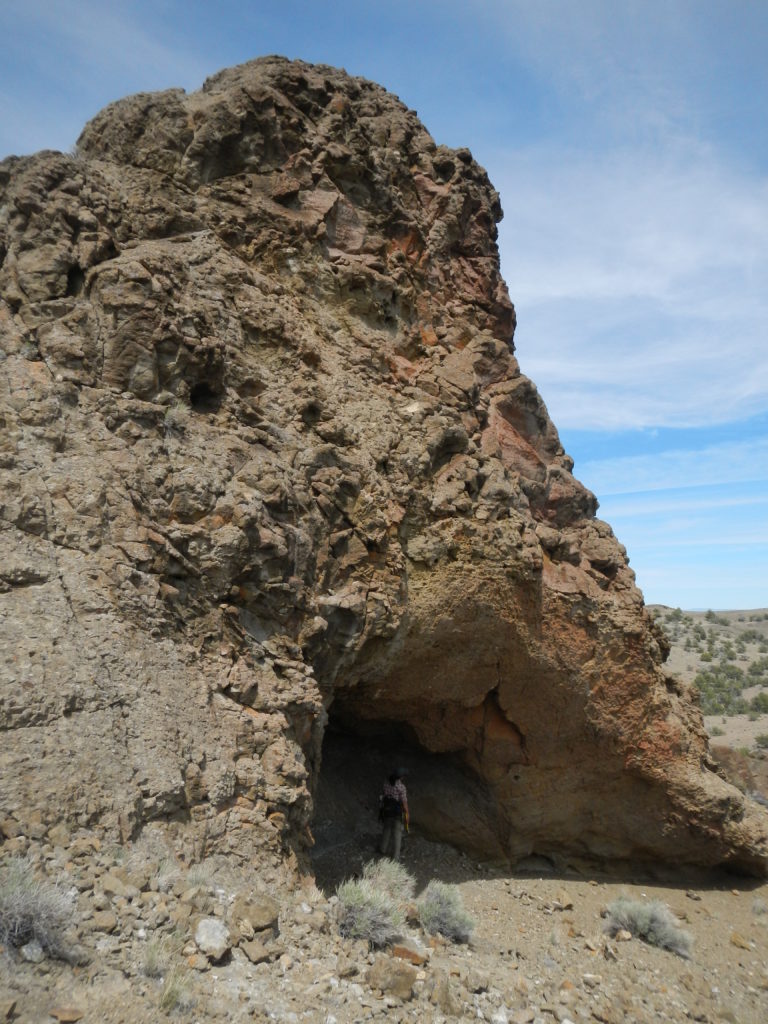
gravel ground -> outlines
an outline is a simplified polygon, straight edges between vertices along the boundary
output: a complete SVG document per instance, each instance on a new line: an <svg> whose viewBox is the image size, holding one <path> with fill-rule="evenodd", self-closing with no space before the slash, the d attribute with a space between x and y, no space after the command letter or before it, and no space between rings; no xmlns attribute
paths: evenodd
<svg viewBox="0 0 768 1024"><path fill-rule="evenodd" d="M376 836L324 837L317 851L317 884L310 876L297 885L260 884L258 879L212 863L186 868L138 849L102 851L81 837L76 851L28 846L26 853L35 869L76 895L67 940L71 964L8 947L0 956L0 1019L32 1024L53 1020L133 1024L138 1021L269 1021L352 1024L364 1021L433 1022L460 1020L510 1024L593 1021L607 1024L694 1020L740 1024L763 1024L768 1017L768 885L734 877L649 878L637 872L610 876L572 870L556 872L546 860L531 861L512 872L478 864L447 846L428 842L414 833L406 837L403 859L420 889L433 878L456 885L476 925L469 945L455 945L421 932L412 913L404 933L406 958L338 935L335 889L341 879L358 871L369 856ZM621 895L644 902L659 900L669 907L693 940L689 960L629 937L608 938L604 931L606 906ZM194 938L200 918L229 926L230 938L223 957L208 955ZM245 894L256 902L257 915L274 907L275 925L259 932L240 924L234 910ZM151 945L165 950L157 971L148 971ZM10 852L2 850L0 871Z"/></svg>

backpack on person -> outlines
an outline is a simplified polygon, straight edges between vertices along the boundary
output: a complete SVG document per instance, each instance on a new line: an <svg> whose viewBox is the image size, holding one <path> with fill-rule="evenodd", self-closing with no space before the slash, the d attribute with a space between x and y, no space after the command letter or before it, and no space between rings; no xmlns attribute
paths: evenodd
<svg viewBox="0 0 768 1024"><path fill-rule="evenodd" d="M379 818L382 820L388 818L400 818L403 810L400 800L390 795L382 794L379 801Z"/></svg>

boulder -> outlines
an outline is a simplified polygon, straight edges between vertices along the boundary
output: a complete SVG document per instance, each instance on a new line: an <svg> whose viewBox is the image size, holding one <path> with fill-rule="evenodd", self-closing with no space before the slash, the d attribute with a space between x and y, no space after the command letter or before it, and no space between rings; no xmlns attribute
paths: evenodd
<svg viewBox="0 0 768 1024"><path fill-rule="evenodd" d="M393 996L406 1001L411 999L413 994L413 986L417 977L417 971L413 966L399 959L382 954L377 956L366 974L366 980L371 987L379 990L385 995Z"/></svg>
<svg viewBox="0 0 768 1024"><path fill-rule="evenodd" d="M218 962L231 950L231 942L229 930L226 925L221 919L213 917L206 917L197 922L194 934L194 940L198 948L210 961Z"/></svg>

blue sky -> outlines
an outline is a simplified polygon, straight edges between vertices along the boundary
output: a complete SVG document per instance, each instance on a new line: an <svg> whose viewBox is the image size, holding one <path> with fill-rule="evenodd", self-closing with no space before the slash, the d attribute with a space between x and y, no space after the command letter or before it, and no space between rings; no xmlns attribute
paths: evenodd
<svg viewBox="0 0 768 1024"><path fill-rule="evenodd" d="M601 512L626 546L646 600L695 609L768 607L768 117L768 5L757 0L512 0L351 2L144 0L1 0L0 16L0 155L72 146L85 122L108 102L132 92L179 86L192 90L217 69L271 52L329 63L380 82L417 110L437 142L470 147L500 192L506 216L499 229L502 267L518 312L517 351L522 369L536 382L580 477L599 496Z"/></svg>

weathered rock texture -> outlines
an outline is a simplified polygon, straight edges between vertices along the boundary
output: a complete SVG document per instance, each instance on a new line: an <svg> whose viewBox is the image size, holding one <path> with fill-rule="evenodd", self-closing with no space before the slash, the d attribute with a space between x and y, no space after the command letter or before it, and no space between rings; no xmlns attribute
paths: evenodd
<svg viewBox="0 0 768 1024"><path fill-rule="evenodd" d="M435 770L412 784L416 821L419 791L438 793L442 767L455 784L437 806L422 798L421 826L488 855L516 858L533 851L718 864L764 872L768 853L765 814L713 773L700 715L688 692L662 674L663 650L611 527L595 518L596 499L576 481L542 401L513 356L514 311L500 276L495 241L500 199L468 151L437 147L413 113L379 87L328 68L269 58L216 74L193 96L178 90L130 97L107 108L85 128L74 156L50 152L0 163L0 594L2 641L0 797L4 833L42 837L53 825L96 826L134 838L150 819L167 821L191 856L214 850L277 865L307 852L323 737L329 718L349 735L395 734Z"/></svg>

